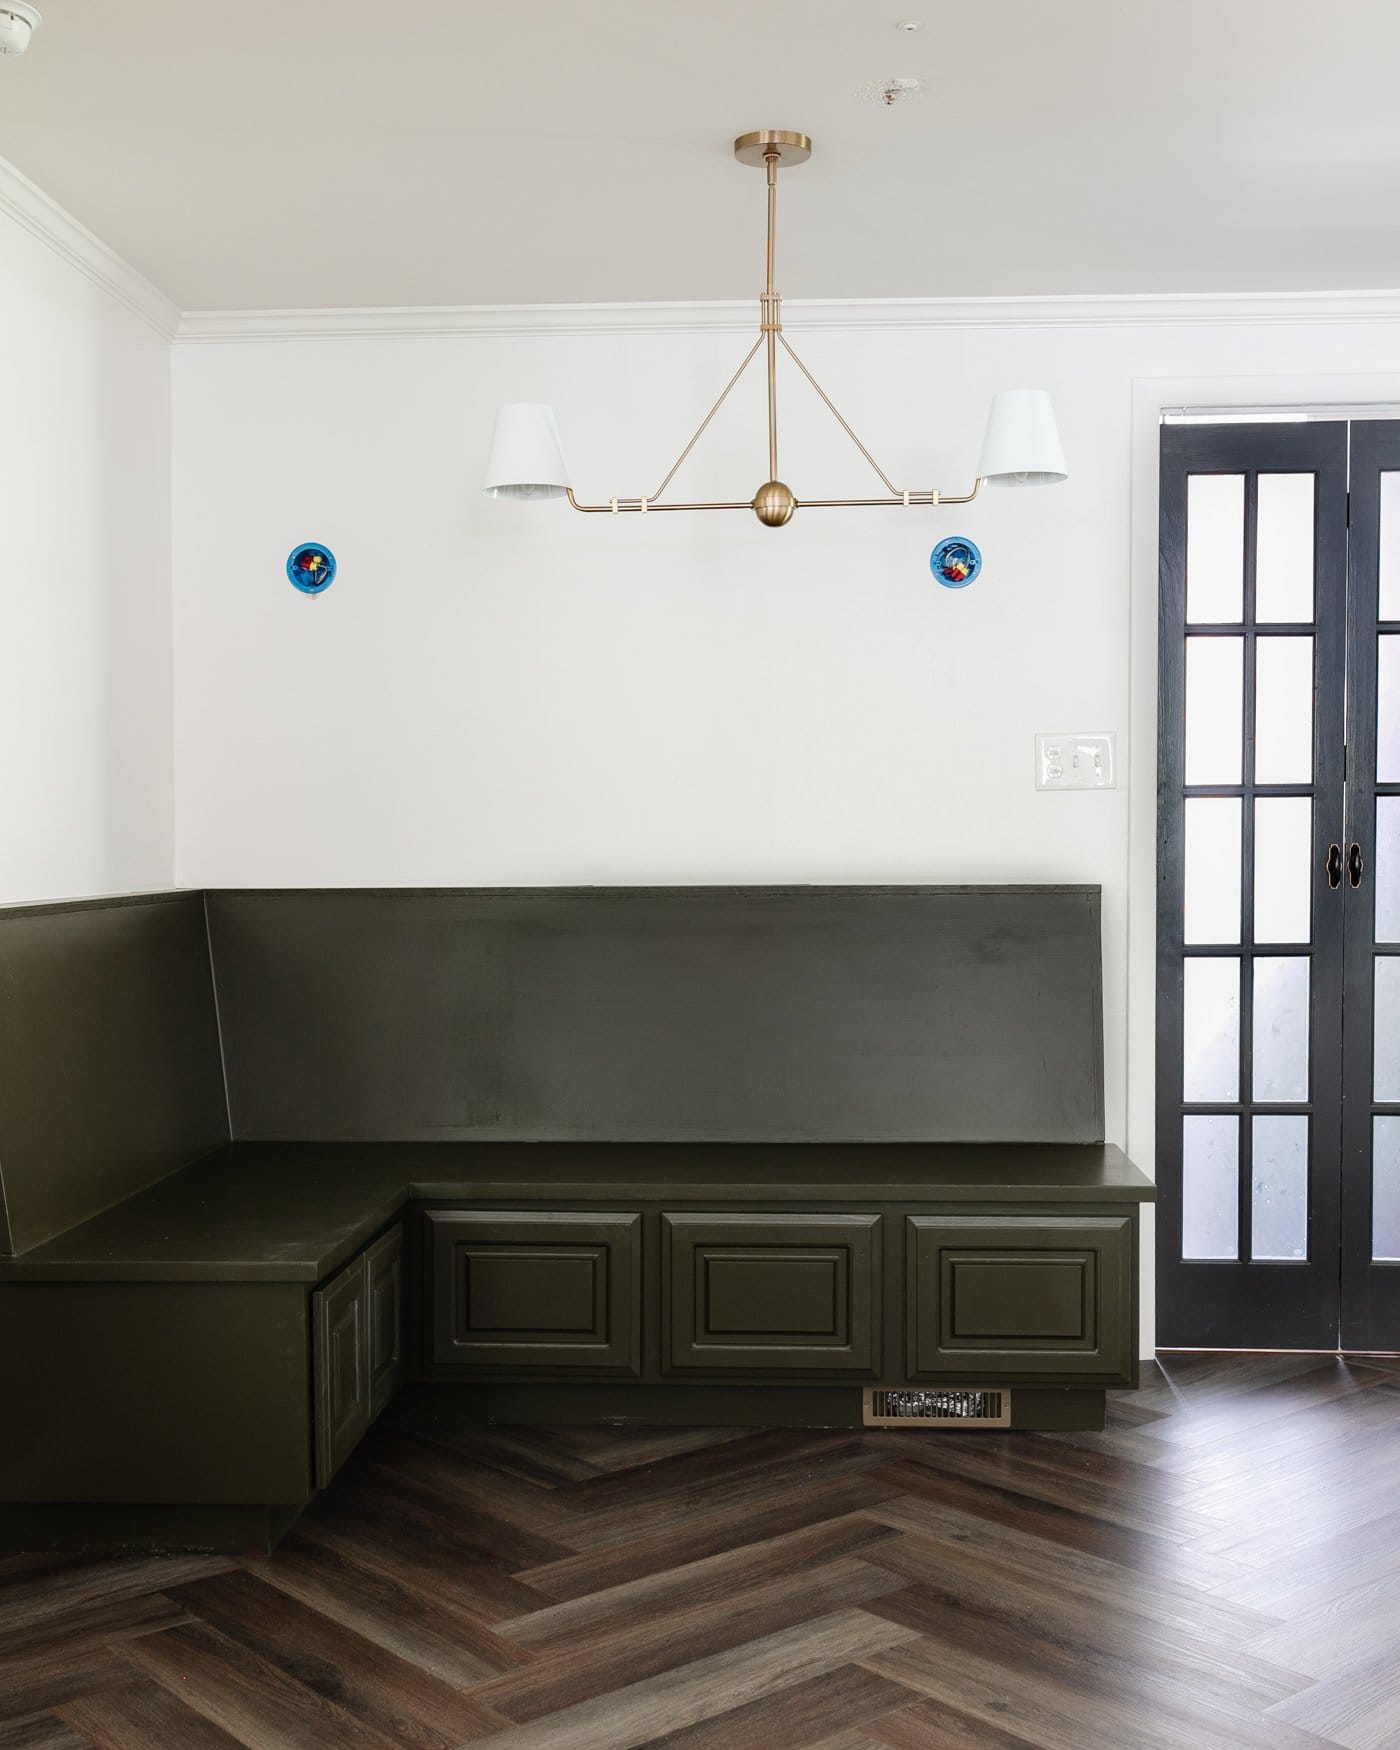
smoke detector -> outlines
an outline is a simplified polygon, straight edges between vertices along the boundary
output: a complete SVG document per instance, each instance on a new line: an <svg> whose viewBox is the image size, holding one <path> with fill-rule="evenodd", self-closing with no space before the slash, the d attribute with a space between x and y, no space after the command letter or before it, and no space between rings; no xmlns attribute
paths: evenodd
<svg viewBox="0 0 1400 1750"><path fill-rule="evenodd" d="M24 0L0 0L0 55L22 55L28 47L33 32L43 22L39 10Z"/></svg>

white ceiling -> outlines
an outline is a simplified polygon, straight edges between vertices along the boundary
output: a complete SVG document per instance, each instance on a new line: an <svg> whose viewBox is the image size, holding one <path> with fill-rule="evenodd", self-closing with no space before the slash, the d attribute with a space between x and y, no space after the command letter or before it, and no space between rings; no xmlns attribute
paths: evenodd
<svg viewBox="0 0 1400 1750"><path fill-rule="evenodd" d="M812 163L783 176L778 285L788 296L821 298L1356 289L1400 287L1400 4L1386 0L780 0L67 0L40 0L46 19L24 59L0 61L0 152L188 309L747 298L762 285L762 181L730 156L733 135L762 125L805 129L816 139ZM856 86L892 75L923 76L930 92L923 104L890 110L856 101ZM926 24L915 36L895 29L901 3Z"/></svg>

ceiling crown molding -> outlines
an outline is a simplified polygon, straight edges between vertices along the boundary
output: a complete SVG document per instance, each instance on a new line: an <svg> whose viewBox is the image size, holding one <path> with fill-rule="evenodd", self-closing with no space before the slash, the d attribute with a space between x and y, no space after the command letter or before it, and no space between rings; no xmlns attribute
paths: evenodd
<svg viewBox="0 0 1400 1750"><path fill-rule="evenodd" d="M168 341L176 336L181 321L178 306L97 236L80 223L7 160L0 158L0 211L43 242L68 263L139 316Z"/></svg>
<svg viewBox="0 0 1400 1750"><path fill-rule="evenodd" d="M1246 324L1400 322L1400 290L1269 294L1178 294L1158 295L817 300L784 299L784 315L795 329L849 331L932 328L1087 327L1181 324ZM182 343L394 337L454 338L567 336L741 331L753 327L754 299L700 302L406 307L185 312L175 337Z"/></svg>
<svg viewBox="0 0 1400 1750"><path fill-rule="evenodd" d="M6 160L0 157L0 210L143 319L163 337L183 343L390 337L438 338L588 336L745 331L752 327L755 300L193 311L181 313L174 301ZM1400 290L1257 294L1229 293L824 300L784 299L784 313L795 329L841 331L954 328L1071 327L1400 322Z"/></svg>

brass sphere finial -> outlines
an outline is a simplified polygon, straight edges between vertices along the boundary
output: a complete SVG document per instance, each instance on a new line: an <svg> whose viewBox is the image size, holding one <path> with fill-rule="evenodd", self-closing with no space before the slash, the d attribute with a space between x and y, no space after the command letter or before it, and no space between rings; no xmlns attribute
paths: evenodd
<svg viewBox="0 0 1400 1750"><path fill-rule="evenodd" d="M784 526L790 520L796 507L796 499L790 488L780 481L771 480L759 488L752 501L752 507L761 523L770 527Z"/></svg>

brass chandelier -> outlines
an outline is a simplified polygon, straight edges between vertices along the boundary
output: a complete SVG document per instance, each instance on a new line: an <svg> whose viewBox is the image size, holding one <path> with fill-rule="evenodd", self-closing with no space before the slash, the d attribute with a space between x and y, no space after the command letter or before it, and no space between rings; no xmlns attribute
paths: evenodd
<svg viewBox="0 0 1400 1750"><path fill-rule="evenodd" d="M969 503L985 484L1015 486L1055 483L1068 477L1049 396L1042 390L1015 389L998 392L993 399L975 482L970 491L948 496L935 489L900 489L882 469L794 349L783 330L781 303L774 279L778 169L803 164L811 155L811 139L803 133L770 129L745 133L733 142L736 159L765 171L767 190L766 287L759 300L759 333L740 365L651 496L612 497L601 503L582 503L575 495L563 459L553 409L540 403L507 403L497 413L484 489L491 498L530 500L566 497L572 509L593 515L675 511L752 510L766 527L783 527L799 508L898 507ZM777 363L781 346L881 480L886 493L870 497L800 499L778 474ZM700 502L662 501L667 487L761 349L766 354L768 477L750 499Z"/></svg>

